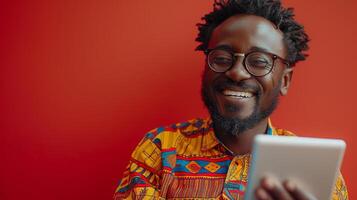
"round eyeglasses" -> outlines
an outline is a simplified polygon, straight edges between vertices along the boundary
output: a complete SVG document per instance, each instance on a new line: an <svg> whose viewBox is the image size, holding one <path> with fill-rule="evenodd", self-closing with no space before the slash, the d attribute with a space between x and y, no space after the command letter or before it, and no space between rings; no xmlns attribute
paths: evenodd
<svg viewBox="0 0 357 200"><path fill-rule="evenodd" d="M237 57L243 57L243 65L248 72L252 75L257 77L264 76L270 73L274 66L276 58L282 60L285 65L289 66L288 61L274 54L268 52L258 51L252 51L246 54L242 53L237 53L225 49L216 49L209 49L204 52L207 56L207 61L208 65L212 70L216 72L221 73L225 72L231 69L237 61Z"/></svg>

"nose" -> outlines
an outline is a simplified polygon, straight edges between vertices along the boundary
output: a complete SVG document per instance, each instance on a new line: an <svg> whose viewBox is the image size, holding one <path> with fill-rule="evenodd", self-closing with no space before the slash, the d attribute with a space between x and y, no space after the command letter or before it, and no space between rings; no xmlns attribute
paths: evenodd
<svg viewBox="0 0 357 200"><path fill-rule="evenodd" d="M232 67L227 71L226 70L225 75L235 82L239 82L243 80L251 78L251 74L247 71L243 64L244 57L238 57L236 61Z"/></svg>

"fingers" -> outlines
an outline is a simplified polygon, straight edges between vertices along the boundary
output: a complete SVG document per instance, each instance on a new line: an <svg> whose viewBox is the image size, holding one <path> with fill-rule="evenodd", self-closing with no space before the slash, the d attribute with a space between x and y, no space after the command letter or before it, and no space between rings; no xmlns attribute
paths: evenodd
<svg viewBox="0 0 357 200"><path fill-rule="evenodd" d="M256 199L259 200L273 200L271 196L263 189L262 188L258 188L255 192Z"/></svg>
<svg viewBox="0 0 357 200"><path fill-rule="evenodd" d="M255 194L257 200L317 200L317 198L312 195L306 191L305 191L294 182L290 180L285 181L282 183L278 180L272 177L266 177L261 180L260 185L260 186L256 189Z"/></svg>
<svg viewBox="0 0 357 200"><path fill-rule="evenodd" d="M305 192L300 188L294 182L290 180L288 180L283 183L285 184L283 184L286 189L294 199L305 200L317 200L314 196L309 193Z"/></svg>
<svg viewBox="0 0 357 200"><path fill-rule="evenodd" d="M262 179L259 189L258 187L255 194L258 200L293 200L289 193L280 182L275 179L271 177L266 177Z"/></svg>
<svg viewBox="0 0 357 200"><path fill-rule="evenodd" d="M262 183L261 183L264 188L265 189L266 189L273 198L273 199L286 200L293 200L292 198L287 191L279 181L271 177L267 177L262 179Z"/></svg>

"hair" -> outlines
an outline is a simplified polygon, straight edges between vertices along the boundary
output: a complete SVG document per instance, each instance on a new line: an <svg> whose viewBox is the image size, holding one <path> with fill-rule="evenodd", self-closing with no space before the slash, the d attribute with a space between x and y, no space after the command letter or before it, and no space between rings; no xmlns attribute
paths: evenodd
<svg viewBox="0 0 357 200"><path fill-rule="evenodd" d="M199 32L196 40L200 43L195 50L204 51L208 48L208 44L212 33L217 26L230 17L235 15L244 14L260 16L272 22L277 28L281 30L284 36L284 44L286 45L288 54L286 59L291 67L295 65L299 61L305 60L307 56L306 52L309 48L308 44L309 38L305 32L304 27L297 22L294 18L293 8L286 8L282 7L280 0L215 0L213 6L213 11L201 18L205 23L198 23L197 25Z"/></svg>

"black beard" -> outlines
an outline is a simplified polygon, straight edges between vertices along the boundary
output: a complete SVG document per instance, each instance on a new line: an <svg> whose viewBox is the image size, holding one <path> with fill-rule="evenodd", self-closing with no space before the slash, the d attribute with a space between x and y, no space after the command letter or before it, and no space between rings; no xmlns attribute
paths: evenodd
<svg viewBox="0 0 357 200"><path fill-rule="evenodd" d="M227 118L222 116L219 112L217 106L208 95L207 89L202 80L201 93L201 97L211 116L213 123L213 127L216 132L218 126L225 134L231 134L229 135L237 136L247 130L252 128L256 125L262 120L266 118L271 115L276 108L278 104L279 98L279 90L281 83L280 81L278 85L273 91L273 98L272 102L267 109L260 112L258 110L258 103L261 97L261 93L258 92L255 99L256 103L255 104L253 113L245 119L233 118ZM233 107L227 107L228 109L237 110L237 108Z"/></svg>

